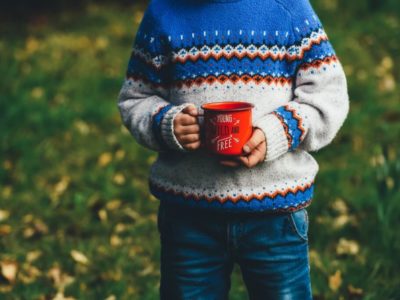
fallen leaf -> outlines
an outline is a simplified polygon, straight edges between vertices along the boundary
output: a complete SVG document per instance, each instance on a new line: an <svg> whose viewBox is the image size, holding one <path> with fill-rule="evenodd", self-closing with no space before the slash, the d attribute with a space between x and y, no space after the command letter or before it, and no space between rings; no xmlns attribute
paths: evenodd
<svg viewBox="0 0 400 300"><path fill-rule="evenodd" d="M8 282L13 283L15 282L16 277L18 269L18 267L17 262L13 261L2 261L0 262L1 274Z"/></svg>
<svg viewBox="0 0 400 300"><path fill-rule="evenodd" d="M127 226L125 224L121 223L117 223L114 230L115 230L115 233L119 233L124 232L127 228Z"/></svg>
<svg viewBox="0 0 400 300"><path fill-rule="evenodd" d="M39 99L43 97L44 93L44 89L41 87L36 87L31 90L31 97L34 99Z"/></svg>
<svg viewBox="0 0 400 300"><path fill-rule="evenodd" d="M70 183L71 178L70 177L65 175L66 176L62 176L61 180L54 186L54 193L58 196L62 195L66 190L68 187Z"/></svg>
<svg viewBox="0 0 400 300"><path fill-rule="evenodd" d="M12 230L12 227L10 225L6 224L7 225L0 225L0 236L4 236L10 234Z"/></svg>
<svg viewBox="0 0 400 300"><path fill-rule="evenodd" d="M24 229L23 234L24 238L28 238L32 237L35 233L35 232L34 228L30 227L28 227Z"/></svg>
<svg viewBox="0 0 400 300"><path fill-rule="evenodd" d="M348 291L350 295L355 296L362 296L363 294L363 290L361 288L357 288L350 284L349 286L348 284Z"/></svg>
<svg viewBox="0 0 400 300"><path fill-rule="evenodd" d="M117 247L121 245L122 244L122 240L119 236L115 235L111 235L110 240L110 245L114 247Z"/></svg>
<svg viewBox="0 0 400 300"><path fill-rule="evenodd" d="M346 203L343 199L339 198L337 198L332 204L332 206L333 210L334 210L340 214L344 214L342 215L348 214L348 207Z"/></svg>
<svg viewBox="0 0 400 300"><path fill-rule="evenodd" d="M35 281L36 281L37 278L42 275L42 272L37 268L36 267L26 263L22 265L21 269L18 274L18 279L22 282L26 284L29 284Z"/></svg>
<svg viewBox="0 0 400 300"><path fill-rule="evenodd" d="M155 270L155 269L154 265L150 263L147 267L139 272L138 271L138 275L142 277L145 276L146 276L154 272Z"/></svg>
<svg viewBox="0 0 400 300"><path fill-rule="evenodd" d="M8 219L10 215L10 212L6 210L0 210L0 222L4 221Z"/></svg>
<svg viewBox="0 0 400 300"><path fill-rule="evenodd" d="M116 151L115 156L117 160L121 160L125 157L126 153L124 150L120 149Z"/></svg>
<svg viewBox="0 0 400 300"><path fill-rule="evenodd" d="M113 178L113 180L116 184L121 185L123 185L126 181L125 176L121 173L116 173Z"/></svg>
<svg viewBox="0 0 400 300"><path fill-rule="evenodd" d="M102 222L106 222L108 218L107 211L105 209L101 209L98 211L98 215L100 219Z"/></svg>
<svg viewBox="0 0 400 300"><path fill-rule="evenodd" d="M359 252L360 248L358 242L354 240L348 240L344 238L341 238L336 248L336 253L339 255L357 255Z"/></svg>
<svg viewBox="0 0 400 300"><path fill-rule="evenodd" d="M126 208L124 211L125 215L126 215L136 221L137 220L138 220L142 218L140 214L136 211L131 208Z"/></svg>
<svg viewBox="0 0 400 300"><path fill-rule="evenodd" d="M89 259L82 253L76 250L71 250L70 254L71 256L75 261L84 265L88 265L89 263Z"/></svg>
<svg viewBox="0 0 400 300"><path fill-rule="evenodd" d="M342 281L341 272L342 271L338 270L334 274L329 277L329 286L332 291L337 291L340 287L342 285Z"/></svg>
<svg viewBox="0 0 400 300"><path fill-rule="evenodd" d="M115 210L119 208L120 208L121 204L122 204L121 200L117 199L113 199L115 200L112 200L108 202L107 201L106 207L107 209L113 211L111 210Z"/></svg>
<svg viewBox="0 0 400 300"><path fill-rule="evenodd" d="M103 153L99 156L98 161L98 165L101 167L103 167L109 164L112 160L112 154L110 152L106 152L104 153Z"/></svg>
<svg viewBox="0 0 400 300"><path fill-rule="evenodd" d="M39 250L33 250L35 251L31 251L26 254L26 261L30 263L31 263L37 260L42 254L43 253Z"/></svg>
<svg viewBox="0 0 400 300"><path fill-rule="evenodd" d="M74 282L75 279L62 271L58 266L54 266L47 272L47 276L51 278L57 291L63 293L65 287L69 285Z"/></svg>

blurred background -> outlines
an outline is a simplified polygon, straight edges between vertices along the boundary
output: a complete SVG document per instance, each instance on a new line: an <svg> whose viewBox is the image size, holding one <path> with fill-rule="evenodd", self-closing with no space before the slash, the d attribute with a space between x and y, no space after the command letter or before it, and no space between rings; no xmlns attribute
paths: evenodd
<svg viewBox="0 0 400 300"><path fill-rule="evenodd" d="M0 299L158 299L160 245L156 224L158 200L148 195L147 180L149 167L156 154L139 146L122 125L116 103L117 96L123 80L134 36L146 6L146 1L130 0L119 1L16 0L0 2L0 148ZM396 0L311 0L347 72L351 105L350 114L338 136L330 146L314 154L320 165L314 201L310 208L310 251L314 299L400 299L400 276L397 269L400 264L400 152L399 148L400 126L399 76L400 50L400 3ZM231 300L248 299L239 270L236 266L232 277Z"/></svg>

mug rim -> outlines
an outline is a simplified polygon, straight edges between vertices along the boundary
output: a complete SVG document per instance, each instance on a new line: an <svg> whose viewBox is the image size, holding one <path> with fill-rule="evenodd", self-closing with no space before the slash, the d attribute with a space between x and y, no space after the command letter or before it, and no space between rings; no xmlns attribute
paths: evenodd
<svg viewBox="0 0 400 300"><path fill-rule="evenodd" d="M240 101L222 101L220 102L212 102L201 105L201 108L204 110L218 112L241 111L243 111L248 110L254 108L254 104L248 102ZM241 106L234 108L221 108L223 109L216 107L206 107L209 106L228 105L231 105L229 104L238 104Z"/></svg>

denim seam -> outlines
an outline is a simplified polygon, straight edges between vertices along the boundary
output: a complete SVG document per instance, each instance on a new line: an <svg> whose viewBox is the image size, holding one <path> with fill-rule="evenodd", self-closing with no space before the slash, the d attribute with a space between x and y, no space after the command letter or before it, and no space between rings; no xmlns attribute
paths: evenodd
<svg viewBox="0 0 400 300"><path fill-rule="evenodd" d="M296 213L296 211L291 213L290 212L289 217L290 221L292 226L293 226L294 231L298 237L300 237L303 241L308 242L308 238L302 235L299 230L294 219L293 214L294 213Z"/></svg>

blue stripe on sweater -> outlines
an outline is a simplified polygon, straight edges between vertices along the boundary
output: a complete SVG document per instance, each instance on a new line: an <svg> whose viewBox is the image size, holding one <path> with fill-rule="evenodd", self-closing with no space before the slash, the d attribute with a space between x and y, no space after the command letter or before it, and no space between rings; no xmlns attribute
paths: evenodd
<svg viewBox="0 0 400 300"><path fill-rule="evenodd" d="M152 130L155 137L160 146L165 149L168 147L162 137L161 128L161 124L162 120L165 115L173 106L172 104L168 104L161 108L157 113L153 115L152 120Z"/></svg>

